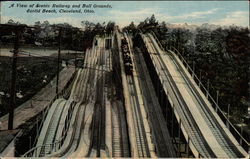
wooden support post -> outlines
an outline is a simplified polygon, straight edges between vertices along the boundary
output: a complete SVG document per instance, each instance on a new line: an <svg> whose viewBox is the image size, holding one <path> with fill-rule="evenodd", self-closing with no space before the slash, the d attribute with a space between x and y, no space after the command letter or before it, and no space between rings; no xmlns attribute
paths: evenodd
<svg viewBox="0 0 250 159"><path fill-rule="evenodd" d="M168 128L168 101L166 101L166 122Z"/></svg>
<svg viewBox="0 0 250 159"><path fill-rule="evenodd" d="M29 136L29 148L30 150L32 146L31 145L31 136Z"/></svg>
<svg viewBox="0 0 250 159"><path fill-rule="evenodd" d="M227 123L227 127L230 131L230 123L229 125L230 119L230 104L228 104L227 116L227 120L228 118L226 125Z"/></svg>
<svg viewBox="0 0 250 159"><path fill-rule="evenodd" d="M40 157L38 156L37 155L37 149L35 149L35 157Z"/></svg>
<svg viewBox="0 0 250 159"><path fill-rule="evenodd" d="M39 124L38 117L36 117L36 118L36 133L38 133L39 129L38 122Z"/></svg>
<svg viewBox="0 0 250 159"><path fill-rule="evenodd" d="M160 92L161 106L162 108L163 106L163 88L161 88ZM162 87L164 84L164 80L162 78Z"/></svg>
<svg viewBox="0 0 250 159"><path fill-rule="evenodd" d="M17 58L19 46L20 31L18 28L15 32L15 36L16 36L15 38L14 51L12 65L12 71L11 86L10 99L9 116L8 125L8 129L11 130L13 129L14 115L15 103L16 105L15 101L16 93L16 83L17 69L16 71L17 63Z"/></svg>
<svg viewBox="0 0 250 159"><path fill-rule="evenodd" d="M174 105L173 105L171 119L171 130L172 138L174 141Z"/></svg>
<svg viewBox="0 0 250 159"><path fill-rule="evenodd" d="M201 84L201 70L199 70L199 88Z"/></svg>
<svg viewBox="0 0 250 159"><path fill-rule="evenodd" d="M194 79L195 69L195 62L193 60L193 67L192 72L192 76Z"/></svg>
<svg viewBox="0 0 250 159"><path fill-rule="evenodd" d="M216 113L218 110L219 102L218 104L219 96L219 91L217 89L216 94L216 101L217 105L216 108Z"/></svg>
<svg viewBox="0 0 250 159"><path fill-rule="evenodd" d="M207 85L207 89L206 96L208 99L209 89L209 80L208 78Z"/></svg>
<svg viewBox="0 0 250 159"><path fill-rule="evenodd" d="M178 145L178 149L179 157L181 157L181 118L179 121L178 137L179 140Z"/></svg>
<svg viewBox="0 0 250 159"><path fill-rule="evenodd" d="M187 149L187 158L189 158L189 147L190 139L188 135Z"/></svg>
<svg viewBox="0 0 250 159"><path fill-rule="evenodd" d="M240 131L241 137L243 132L243 127L244 126L240 125ZM242 138L240 138L240 145L242 145Z"/></svg>
<svg viewBox="0 0 250 159"><path fill-rule="evenodd" d="M58 46L59 45L58 51L58 55L57 70L57 74L56 89L56 93L58 99L58 86L59 88L58 84L59 86L59 81L60 67L60 63L61 49L61 40L62 28L59 28L59 40L58 38L59 42Z"/></svg>
<svg viewBox="0 0 250 159"><path fill-rule="evenodd" d="M160 99L160 77L159 78L157 81L158 81L157 84L157 91L158 99ZM160 76L162 75L158 75Z"/></svg>

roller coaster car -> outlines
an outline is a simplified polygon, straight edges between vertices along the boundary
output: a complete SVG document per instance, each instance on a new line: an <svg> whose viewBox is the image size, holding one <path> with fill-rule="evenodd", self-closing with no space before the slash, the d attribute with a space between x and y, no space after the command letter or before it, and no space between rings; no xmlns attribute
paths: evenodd
<svg viewBox="0 0 250 159"><path fill-rule="evenodd" d="M132 75L133 68L131 63L126 63L124 64L125 66L125 71L126 75Z"/></svg>
<svg viewBox="0 0 250 159"><path fill-rule="evenodd" d="M128 52L128 48L123 48L123 50L122 48L123 52L126 52L124 53Z"/></svg>
<svg viewBox="0 0 250 159"><path fill-rule="evenodd" d="M122 48L128 48L128 45L122 45Z"/></svg>
<svg viewBox="0 0 250 159"><path fill-rule="evenodd" d="M125 53L123 54L124 58L131 58L129 54L127 53Z"/></svg>
<svg viewBox="0 0 250 159"><path fill-rule="evenodd" d="M132 64L132 62L131 58L126 58L128 59L124 59L125 64L126 63L128 63Z"/></svg>
<svg viewBox="0 0 250 159"><path fill-rule="evenodd" d="M124 63L128 63L132 64L132 62L131 57L127 55L127 56L124 57Z"/></svg>
<svg viewBox="0 0 250 159"><path fill-rule="evenodd" d="M124 39L121 40L122 45L127 45L128 44L126 40Z"/></svg>
<svg viewBox="0 0 250 159"><path fill-rule="evenodd" d="M130 54L130 51L128 49L126 53L129 54Z"/></svg>
<svg viewBox="0 0 250 159"><path fill-rule="evenodd" d="M129 55L130 53L127 49L126 53L125 51L123 51L123 55Z"/></svg>

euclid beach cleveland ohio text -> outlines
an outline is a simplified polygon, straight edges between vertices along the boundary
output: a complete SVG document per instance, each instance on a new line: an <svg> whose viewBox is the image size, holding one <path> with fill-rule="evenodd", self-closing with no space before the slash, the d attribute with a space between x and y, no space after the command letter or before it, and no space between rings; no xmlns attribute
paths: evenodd
<svg viewBox="0 0 250 159"><path fill-rule="evenodd" d="M96 9L99 8L112 8L112 6L108 4L103 5L95 4L80 4L72 5L56 4L51 5L47 4L42 5L40 4L36 4L29 6L30 8L25 11L28 13L94 13L94 9L93 11L92 8ZM26 5L19 4L15 5L18 7L22 7L24 8L29 7ZM82 7L85 10L81 10Z"/></svg>

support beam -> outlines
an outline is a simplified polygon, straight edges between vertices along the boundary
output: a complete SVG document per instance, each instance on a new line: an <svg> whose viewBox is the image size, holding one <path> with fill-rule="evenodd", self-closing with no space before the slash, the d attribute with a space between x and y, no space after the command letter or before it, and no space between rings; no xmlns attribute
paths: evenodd
<svg viewBox="0 0 250 159"><path fill-rule="evenodd" d="M171 117L171 134L174 141L174 108L173 106Z"/></svg>
<svg viewBox="0 0 250 159"><path fill-rule="evenodd" d="M187 148L187 158L189 158L189 147L190 139L188 135Z"/></svg>
<svg viewBox="0 0 250 159"><path fill-rule="evenodd" d="M8 125L8 129L11 130L13 129L14 113L15 106L16 102L15 104L16 90L16 83L17 69L16 71L17 63L17 57L19 46L20 30L18 29L16 29L15 34L16 38L15 36L14 52L13 54L12 71L11 88L10 96L10 100L9 115Z"/></svg>
<svg viewBox="0 0 250 159"><path fill-rule="evenodd" d="M58 39L59 41L58 46L59 44L58 49L58 59L57 70L57 74L56 89L56 94L58 98L58 91L59 79L60 67L60 63L61 49L61 40L62 28L59 28L59 38Z"/></svg>
<svg viewBox="0 0 250 159"><path fill-rule="evenodd" d="M178 149L179 157L181 157L181 118L179 121L178 135L178 140L179 138L178 145Z"/></svg>

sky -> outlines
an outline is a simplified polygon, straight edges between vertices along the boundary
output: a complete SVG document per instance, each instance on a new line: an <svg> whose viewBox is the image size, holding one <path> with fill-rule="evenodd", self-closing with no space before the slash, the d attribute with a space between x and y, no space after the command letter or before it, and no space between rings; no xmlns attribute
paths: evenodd
<svg viewBox="0 0 250 159"><path fill-rule="evenodd" d="M199 25L206 23L220 25L232 25L232 24L240 26L249 27L249 1L244 1L139 1L135 2L129 1L84 1L70 1L72 2L64 1L23 1L19 2L9 1L5 1L1 2L1 23L6 23L10 19L31 25L35 22L48 20L50 24L58 23L62 23L66 22L77 27L81 27L81 21L87 20L95 23L100 22L114 21L115 22L122 27L128 25L132 21L137 24L153 14L159 22L165 21L166 23L179 24L185 23ZM28 6L32 4L47 4L51 5L56 4L62 4L66 5L79 4L82 6L84 4L93 4L104 5L108 4L113 8L91 8L96 13L26 13L27 8L17 7L17 4L27 4ZM13 3L15 7L10 7ZM84 8L82 8L82 12L84 12Z"/></svg>

